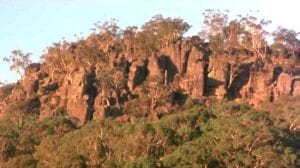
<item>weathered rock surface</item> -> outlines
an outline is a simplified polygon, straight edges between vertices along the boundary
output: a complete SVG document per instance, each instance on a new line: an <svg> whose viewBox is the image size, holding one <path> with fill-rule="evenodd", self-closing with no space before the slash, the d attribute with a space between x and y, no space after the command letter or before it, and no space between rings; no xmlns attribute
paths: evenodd
<svg viewBox="0 0 300 168"><path fill-rule="evenodd" d="M241 92L244 86L246 86L249 81L250 77L250 69L252 65L251 61L250 63L245 62L247 63L241 63L237 65L236 63L231 63L230 66L230 75L229 80L226 91L227 98L231 100L244 98Z"/></svg>
<svg viewBox="0 0 300 168"><path fill-rule="evenodd" d="M206 59L204 53L203 53L197 48L195 47L194 46L189 55L189 58L187 64L187 68L185 76L183 80L181 80L180 85L182 89L187 91L191 96L193 98L198 99L196 98L201 98L204 94L205 89L206 77Z"/></svg>
<svg viewBox="0 0 300 168"><path fill-rule="evenodd" d="M98 119L103 119L105 116L105 109L106 103L102 96L99 94L95 99L94 104L94 108L93 119L100 120Z"/></svg>
<svg viewBox="0 0 300 168"><path fill-rule="evenodd" d="M141 112L152 113L147 117L154 119L158 117L157 111L167 113L176 105L167 105L166 101L168 93L179 90L183 91L194 99L201 99L205 96L212 96L221 99L226 99L233 100L242 99L255 106L259 106L263 101L276 101L282 96L300 96L300 80L293 74L289 74L283 71L279 63L264 61L254 58L246 57L239 60L236 57L227 55L223 56L210 56L208 46L197 37L179 39L168 42L160 51L154 51L150 54L139 57L131 52L126 51L122 52L110 51L106 56L105 61L91 65L74 65L70 64L61 71L55 71L43 64L33 64L26 68L24 79L16 84L0 88L0 118L5 115L12 106L18 102L26 102L29 108L24 110L32 110L40 115L41 119L61 113L77 119L81 125L92 119L101 119L110 116L128 116L123 112L128 101L141 98L147 107L139 107ZM107 88L96 85L102 82L96 76L104 72L105 68L109 68L107 70L110 81L107 82ZM151 89L156 93L152 94ZM154 87L161 87L160 89Z"/></svg>
<svg viewBox="0 0 300 168"><path fill-rule="evenodd" d="M167 45L163 50L162 55L168 58L167 68L168 68L169 79L172 80L172 76L173 76L177 73L182 71L183 61L184 63L184 58L181 57L181 40L177 40L179 41L170 41Z"/></svg>
<svg viewBox="0 0 300 168"><path fill-rule="evenodd" d="M131 64L128 76L128 86L130 90L132 90L137 86L140 84L146 79L147 75L147 65L145 61L143 60L139 60L135 61Z"/></svg>
<svg viewBox="0 0 300 168"><path fill-rule="evenodd" d="M208 72L207 77L208 75L207 88L209 93L213 93L217 98L221 99L225 98L227 88L229 80L230 74L229 64L227 60L223 58L217 57L210 57L209 61Z"/></svg>
<svg viewBox="0 0 300 168"><path fill-rule="evenodd" d="M37 92L39 88L38 73L40 69L40 64L31 64L30 66L25 69L25 73L24 80L22 82L23 87L25 92L26 92L26 98L28 98Z"/></svg>
<svg viewBox="0 0 300 168"><path fill-rule="evenodd" d="M90 97L93 96L88 91L92 86L92 81L90 77L91 74L85 69L81 68L78 70L73 71L71 78L71 81L69 82L67 94L67 112L69 116L77 118L81 124L82 124L91 119L92 119L93 108L91 103L90 102L92 98Z"/></svg>
<svg viewBox="0 0 300 168"><path fill-rule="evenodd" d="M292 95L295 97L300 96L300 80L298 79L294 79L293 83L293 87L292 90L293 88Z"/></svg>
<svg viewBox="0 0 300 168"><path fill-rule="evenodd" d="M156 53L154 53L149 56L147 61L148 63L147 70L148 68L148 76L151 78L155 78L162 79L164 72L163 74L164 69L163 67L167 66L162 64L167 64L165 63L161 63L159 58Z"/></svg>
<svg viewBox="0 0 300 168"><path fill-rule="evenodd" d="M276 101L279 98L277 97L284 96L290 96L292 92L292 78L289 74L285 73L281 73L278 78L276 84L276 85L274 89L274 97Z"/></svg>
<svg viewBox="0 0 300 168"><path fill-rule="evenodd" d="M170 41L162 50L162 55L160 58L160 63L161 67L165 70L167 70L167 72L163 72L164 75L167 80L166 83L170 82L174 82L175 76L181 76L186 73L187 69L187 65L189 58L188 58L191 51L193 47L192 43L190 39L182 40L183 39L179 39L174 41Z"/></svg>
<svg viewBox="0 0 300 168"><path fill-rule="evenodd" d="M246 99L251 104L255 106L259 106L263 101L268 101L271 97L272 88L273 84L274 76L274 69L273 65L266 63L259 61L261 60L256 60L251 66L250 70L250 74L248 83L242 88L241 92L242 98Z"/></svg>

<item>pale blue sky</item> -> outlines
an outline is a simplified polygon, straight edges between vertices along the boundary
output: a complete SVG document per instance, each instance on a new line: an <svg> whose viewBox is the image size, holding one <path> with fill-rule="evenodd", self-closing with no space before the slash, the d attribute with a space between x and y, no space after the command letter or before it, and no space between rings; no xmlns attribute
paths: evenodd
<svg viewBox="0 0 300 168"><path fill-rule="evenodd" d="M219 9L223 10L228 9L234 14L243 14L247 13L251 10L261 10L260 14L278 24L300 30L296 18L293 14L296 14L298 4L297 0L286 0L282 1L270 0L0 0L0 81L15 81L17 77L14 73L10 72L7 64L2 61L2 58L9 55L12 50L16 49L20 49L26 52L33 52L33 61L38 61L43 50L54 42L58 41L65 37L68 39L74 39L73 35L82 32L84 36L88 35L95 22L99 21L108 20L112 18L119 20L119 25L123 28L130 25L135 25L140 26L156 14L162 14L165 16L180 17L193 26L188 34L195 34L200 30L202 23L202 12L206 9Z"/></svg>

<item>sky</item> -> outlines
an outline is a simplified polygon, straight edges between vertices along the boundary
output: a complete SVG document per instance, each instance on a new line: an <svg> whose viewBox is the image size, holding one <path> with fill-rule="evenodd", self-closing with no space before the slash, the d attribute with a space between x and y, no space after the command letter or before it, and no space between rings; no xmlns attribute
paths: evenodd
<svg viewBox="0 0 300 168"><path fill-rule="evenodd" d="M157 14L161 14L165 17L180 17L193 26L188 33L189 35L196 34L200 31L203 20L202 14L205 9L211 9L230 10L232 15L249 13L251 11L261 11L257 14L263 18L272 20L274 27L278 25L300 31L300 23L297 19L297 8L300 4L300 0L0 0L0 81L5 82L14 82L19 78L15 73L10 71L7 63L2 61L4 56L9 56L12 50L19 49L23 51L32 53L32 61L38 62L40 56L47 47L63 38L70 40L75 40L74 34L82 34L82 36L86 36L91 33L91 29L96 21L106 21L112 18L119 20L119 26L124 29L126 26L135 25L139 26L151 19L151 17Z"/></svg>

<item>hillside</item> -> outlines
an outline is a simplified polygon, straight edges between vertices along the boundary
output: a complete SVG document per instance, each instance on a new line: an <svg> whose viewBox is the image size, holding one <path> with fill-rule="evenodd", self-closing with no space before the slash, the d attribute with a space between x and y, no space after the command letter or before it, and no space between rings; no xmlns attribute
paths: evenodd
<svg viewBox="0 0 300 168"><path fill-rule="evenodd" d="M160 15L155 16L140 28L133 26L121 30L114 20L96 24L94 32L86 38L80 38L75 42L62 41L51 45L42 57L42 63L31 63L28 54L16 49L6 60L23 78L16 83L0 87L0 141L1 145L0 162L2 167L295 167L300 166L299 158L300 152L300 110L300 45L296 31L280 28L273 33L274 41L271 45L266 42L267 32L263 29L269 22L249 16L234 20L228 20L227 14L209 10L205 12L204 26L199 35L190 37L183 36L191 26L180 18L165 18Z"/></svg>

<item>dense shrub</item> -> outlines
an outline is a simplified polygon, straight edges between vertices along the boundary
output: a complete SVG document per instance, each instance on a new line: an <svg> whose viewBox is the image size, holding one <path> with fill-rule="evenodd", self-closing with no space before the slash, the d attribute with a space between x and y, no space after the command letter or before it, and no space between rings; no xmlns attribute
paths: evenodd
<svg viewBox="0 0 300 168"><path fill-rule="evenodd" d="M22 128L12 122L0 121L0 128L1 160L8 167L106 167L132 167L136 168L143 167L295 167L299 151L295 137L288 131L273 124L277 121L267 113L255 110L245 105L228 102L220 102L208 107L196 105L163 117L155 122L150 122L144 118L138 118L133 121L122 123L110 118L99 121L92 121L81 127L77 127L68 119L61 116L40 121L33 117L24 118Z"/></svg>

